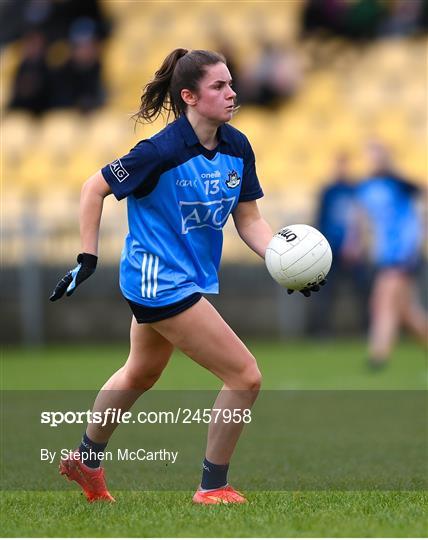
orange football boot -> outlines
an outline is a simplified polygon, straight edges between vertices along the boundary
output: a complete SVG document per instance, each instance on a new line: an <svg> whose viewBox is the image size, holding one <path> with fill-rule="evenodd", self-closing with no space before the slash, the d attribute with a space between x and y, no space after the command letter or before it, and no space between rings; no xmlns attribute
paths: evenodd
<svg viewBox="0 0 428 540"><path fill-rule="evenodd" d="M80 461L80 456L78 451L73 452L67 458L60 461L59 470L61 475L65 475L69 481L75 481L81 486L88 502L93 502L97 500L104 500L110 502L115 502L115 500L109 492L106 485L104 475L104 470L102 467L95 469L89 467Z"/></svg>
<svg viewBox="0 0 428 540"><path fill-rule="evenodd" d="M203 504L226 504L235 503L242 504L248 502L242 494L237 491L229 485L225 487L214 490L204 491L198 489L192 499L194 503Z"/></svg>

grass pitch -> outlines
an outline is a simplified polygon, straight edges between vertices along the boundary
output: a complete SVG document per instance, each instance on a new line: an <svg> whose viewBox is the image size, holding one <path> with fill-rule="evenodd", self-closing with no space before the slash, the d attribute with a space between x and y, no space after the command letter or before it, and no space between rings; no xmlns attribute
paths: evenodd
<svg viewBox="0 0 428 540"><path fill-rule="evenodd" d="M90 505L76 492L25 492L6 494L4 501L4 519L2 535L9 537L180 537L406 537L426 537L427 523L426 510L428 499L423 493L366 492L251 492L249 496L250 504L243 506L202 507L190 504L191 492L143 492L114 492L119 501L114 505L96 504Z"/></svg>
<svg viewBox="0 0 428 540"><path fill-rule="evenodd" d="M111 486L117 505L88 504L77 490L48 492L22 491L6 491L2 493L2 519L1 534L5 537L166 537L259 537L349 536L406 537L424 537L428 528L427 508L428 492L382 491L346 491L269 492L252 491L247 494L251 504L244 506L202 507L191 505L191 492L118 492ZM337 342L250 343L250 348L258 359L264 378L264 389L328 389L421 390L427 387L427 357L413 344L401 343L394 354L391 363L384 371L373 373L366 370L364 342ZM123 362L127 354L127 346L58 347L35 350L5 349L2 361L3 389L25 390L36 389L97 389ZM220 386L211 375L177 352L156 387L160 389L214 389ZM58 483L65 481L58 476Z"/></svg>

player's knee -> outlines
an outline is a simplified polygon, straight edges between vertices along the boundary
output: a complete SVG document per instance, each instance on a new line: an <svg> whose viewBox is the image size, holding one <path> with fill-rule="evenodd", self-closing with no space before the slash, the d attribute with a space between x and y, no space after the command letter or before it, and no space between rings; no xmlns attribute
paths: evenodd
<svg viewBox="0 0 428 540"><path fill-rule="evenodd" d="M258 392L260 390L262 381L262 376L260 370L259 370L256 362L255 361L245 368L244 372L241 375L241 383L243 387L247 390Z"/></svg>
<svg viewBox="0 0 428 540"><path fill-rule="evenodd" d="M126 379L127 387L131 389L141 390L145 391L149 389L154 385L161 375L162 371L155 370L157 371L138 370L125 367L125 375Z"/></svg>

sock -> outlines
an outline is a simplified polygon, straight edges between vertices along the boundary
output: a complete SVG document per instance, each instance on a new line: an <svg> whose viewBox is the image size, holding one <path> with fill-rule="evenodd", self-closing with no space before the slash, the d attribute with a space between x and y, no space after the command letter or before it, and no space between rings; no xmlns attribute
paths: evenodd
<svg viewBox="0 0 428 540"><path fill-rule="evenodd" d="M227 485L227 476L228 472L229 464L224 465L220 465L214 464L210 462L205 458L203 462L203 469L201 485L201 490L212 490L217 489L223 487Z"/></svg>
<svg viewBox="0 0 428 540"><path fill-rule="evenodd" d="M388 362L388 358L376 357L370 357L368 360L368 367L373 371L378 371L383 369L387 366Z"/></svg>
<svg viewBox="0 0 428 540"><path fill-rule="evenodd" d="M81 457L81 461L87 466L91 468L96 468L100 467L100 461L98 453L103 452L106 447L108 443L98 443L94 442L89 438L85 432L81 443L79 447L79 452Z"/></svg>

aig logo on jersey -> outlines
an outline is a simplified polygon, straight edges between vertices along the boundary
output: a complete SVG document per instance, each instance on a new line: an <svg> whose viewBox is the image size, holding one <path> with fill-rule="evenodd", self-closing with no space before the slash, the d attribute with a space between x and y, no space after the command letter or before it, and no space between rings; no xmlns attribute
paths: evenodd
<svg viewBox="0 0 428 540"><path fill-rule="evenodd" d="M189 230L204 227L209 227L218 230L222 229L234 205L236 197L232 197L214 201L207 202L195 201L191 202L185 201L180 201L182 217L182 234L187 234Z"/></svg>
<svg viewBox="0 0 428 540"><path fill-rule="evenodd" d="M121 159L117 159L110 164L110 169L113 174L118 181L120 183L124 181L129 175L128 171L125 169L120 160Z"/></svg>
<svg viewBox="0 0 428 540"><path fill-rule="evenodd" d="M226 180L226 184L229 188L233 188L237 187L240 183L241 179L238 174L235 170L233 170L228 173L228 179Z"/></svg>

